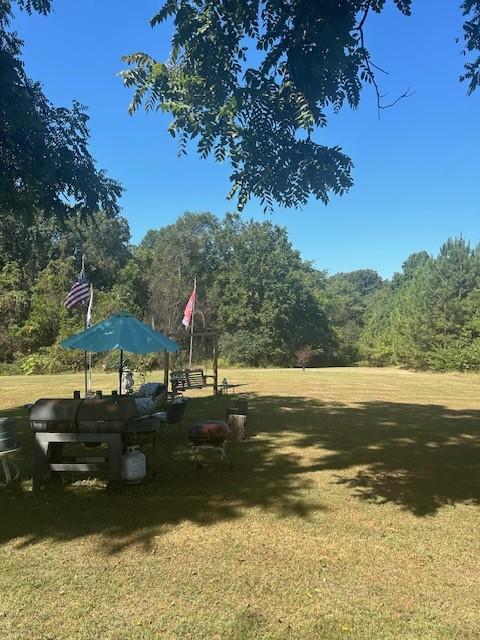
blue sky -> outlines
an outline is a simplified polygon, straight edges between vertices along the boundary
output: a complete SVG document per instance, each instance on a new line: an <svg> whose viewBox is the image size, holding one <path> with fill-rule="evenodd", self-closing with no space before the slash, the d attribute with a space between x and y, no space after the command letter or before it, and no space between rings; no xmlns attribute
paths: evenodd
<svg viewBox="0 0 480 640"><path fill-rule="evenodd" d="M382 88L393 100L409 86L416 94L377 117L375 96L368 87L364 92L360 108L355 112L347 109L330 119L329 126L316 137L324 144L339 144L353 159L355 185L347 196L334 198L327 207L314 199L302 210L278 210L270 219L287 227L294 246L318 267L333 272L372 267L388 278L411 252L424 249L434 254L449 236L462 234L475 245L480 241L479 213L480 193L478 151L480 140L479 114L480 93L468 98L465 85L458 83L464 60L455 39L461 35L460 2L415 1L414 16L405 18L390 3L386 12L368 24L367 41L375 62L390 73L381 78ZM92 152L99 165L123 184L126 190L121 202L124 215L130 223L133 242L139 242L147 230L171 223L184 211L210 211L220 216L235 207L227 200L229 167L198 159L194 154L178 160L176 143L166 131L168 117L140 112L131 118L127 113L130 96L117 74L124 67L120 56L141 50L163 60L169 52L169 26L151 29L148 22L163 1L54 0L54 11L49 17L19 15L13 25L25 42L24 57L29 76L43 83L46 95L57 105L69 105L74 98L89 106ZM244 212L244 218L266 219L258 203L251 201Z"/></svg>

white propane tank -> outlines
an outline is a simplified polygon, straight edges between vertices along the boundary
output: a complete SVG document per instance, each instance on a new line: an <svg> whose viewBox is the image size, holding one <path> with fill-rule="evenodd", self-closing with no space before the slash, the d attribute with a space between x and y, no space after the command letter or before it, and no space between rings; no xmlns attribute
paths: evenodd
<svg viewBox="0 0 480 640"><path fill-rule="evenodd" d="M127 446L127 452L122 457L122 477L126 482L131 484L140 483L145 478L146 472L146 458L143 453L139 451L139 445Z"/></svg>
<svg viewBox="0 0 480 640"><path fill-rule="evenodd" d="M122 372L121 379L121 391L122 395L128 395L132 391L134 383L133 373L128 368L124 368Z"/></svg>

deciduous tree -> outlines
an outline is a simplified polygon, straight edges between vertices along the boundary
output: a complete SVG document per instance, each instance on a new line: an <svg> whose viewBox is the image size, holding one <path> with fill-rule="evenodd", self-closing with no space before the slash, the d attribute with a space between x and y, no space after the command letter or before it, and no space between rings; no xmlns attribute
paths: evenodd
<svg viewBox="0 0 480 640"><path fill-rule="evenodd" d="M182 328L181 322L185 305L191 292L195 277L198 283L197 316L200 326L209 324L211 316L207 296L212 284L217 264L217 250L214 245L214 234L219 222L211 213L195 213L187 212L174 223L157 230L149 230L136 251L136 255L144 269L144 276L149 294L148 310L149 318L153 318L157 328L167 332L176 332Z"/></svg>
<svg viewBox="0 0 480 640"><path fill-rule="evenodd" d="M8 29L12 16L12 0L1 0L0 5L0 216L13 213L16 218L25 218L31 221L36 211L62 219L74 213L86 216L100 209L111 215L118 212L117 200L122 190L119 183L107 177L104 171L98 170L88 150L89 131L86 111L78 102L74 102L72 108L54 107L44 94L41 85L28 78L21 58L22 44L15 32ZM51 8L51 0L18 0L17 5L29 12L36 11L47 15Z"/></svg>
<svg viewBox="0 0 480 640"><path fill-rule="evenodd" d="M326 286L326 306L329 319L336 336L336 359L340 364L352 363L358 360L358 341L364 322L364 317L373 295L377 291L383 286L383 281L377 272L371 269L362 269L351 272L338 273L327 279Z"/></svg>
<svg viewBox="0 0 480 640"><path fill-rule="evenodd" d="M171 54L166 61L159 61L142 51L124 57L130 68L123 72L124 84L135 89L130 111L134 112L142 104L149 110L157 109L173 115L168 131L179 139L180 153L184 153L193 139L202 158L212 154L217 161L230 160L232 168L230 197L236 196L240 210L251 196L259 197L268 210L275 203L289 207L303 205L311 195L327 203L331 193L344 194L352 184L352 161L339 147L322 144L320 132L327 124L327 114L332 110L337 113L345 104L353 108L358 106L363 84L374 85L379 112L409 94L402 94L386 105L376 76L379 68L372 59L365 37L365 26L371 14L383 12L386 0L166 0L151 21L153 27L167 21L173 25ZM480 57L475 57L480 49L480 1L464 0L460 5L465 16L463 49L468 57L464 77L470 93L478 87L480 75ZM410 15L414 1L394 0L397 7L404 15Z"/></svg>
<svg viewBox="0 0 480 640"><path fill-rule="evenodd" d="M224 336L222 340L223 351L230 354L231 359L241 363L259 366L271 364L282 365L291 364L296 348L305 344L328 350L332 340L326 316L317 299L314 288L315 278L311 265L302 261L299 253L292 248L285 229L267 222L259 223L251 221L238 227L238 222L233 220L237 231L232 237L229 260L219 262L212 297L216 301L217 327ZM229 225L233 221L227 220L225 224Z"/></svg>

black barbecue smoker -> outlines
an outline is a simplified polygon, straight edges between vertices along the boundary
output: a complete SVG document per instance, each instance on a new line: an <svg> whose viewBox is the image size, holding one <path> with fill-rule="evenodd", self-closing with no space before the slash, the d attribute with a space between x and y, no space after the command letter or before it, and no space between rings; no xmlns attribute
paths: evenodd
<svg viewBox="0 0 480 640"><path fill-rule="evenodd" d="M40 399L32 407L30 413L30 423L35 439L33 491L39 490L43 482L45 472L49 470L53 473L72 471L79 472L91 472L107 469L110 482L121 482L122 450L126 433L152 433L155 428L155 418L141 418L133 398L112 393L112 396L99 396L82 399ZM94 445L107 444L107 455L83 456L64 456L64 447L68 444ZM100 453L104 453L106 449L100 449Z"/></svg>

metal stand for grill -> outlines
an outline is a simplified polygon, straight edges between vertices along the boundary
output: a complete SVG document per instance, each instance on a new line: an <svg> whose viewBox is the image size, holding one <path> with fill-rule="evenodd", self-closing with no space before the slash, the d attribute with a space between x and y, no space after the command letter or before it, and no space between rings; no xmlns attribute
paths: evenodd
<svg viewBox="0 0 480 640"><path fill-rule="evenodd" d="M113 482L121 482L122 433L35 433L35 451L34 458L33 491L38 491L41 487L47 469L53 472L75 471L80 472L94 472L108 467L109 479ZM97 456L89 458L63 458L63 445L67 443L105 443L108 447L108 458Z"/></svg>
<svg viewBox="0 0 480 640"><path fill-rule="evenodd" d="M34 491L38 491L42 484L46 471L50 470L54 474L61 472L92 472L107 468L111 482L120 482L122 478L122 441L130 425L135 428L141 421L143 430L151 430L152 426L146 420L138 421L138 412L133 398L129 396L119 396L115 395L103 397L100 393L95 398L79 399L40 399L32 407L30 413L30 422L35 438L33 486ZM108 448L108 456L78 457L67 457L63 455L64 444L106 444Z"/></svg>
<svg viewBox="0 0 480 640"><path fill-rule="evenodd" d="M201 469L202 465L199 455L201 451L208 450L213 450L218 452L220 456L220 462L226 464L230 467L233 467L227 456L225 448L226 443L224 441L222 444L216 445L201 444L201 445L192 445L193 461L197 469Z"/></svg>
<svg viewBox="0 0 480 640"><path fill-rule="evenodd" d="M232 467L226 454L226 440L229 435L229 428L227 424L220 420L198 420L189 431L189 438L192 443L193 461L198 470L202 466L199 455L202 450L213 450L218 452L220 456L220 462L225 463Z"/></svg>

